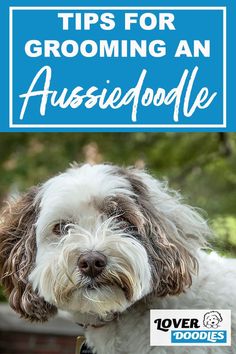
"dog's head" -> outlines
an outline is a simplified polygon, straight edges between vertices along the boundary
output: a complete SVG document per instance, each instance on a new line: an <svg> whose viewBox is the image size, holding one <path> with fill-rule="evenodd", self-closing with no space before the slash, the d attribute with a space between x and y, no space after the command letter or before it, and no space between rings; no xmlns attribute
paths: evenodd
<svg viewBox="0 0 236 354"><path fill-rule="evenodd" d="M213 327L214 328L218 327L218 324L223 321L221 314L217 311L210 311L204 315L204 319L203 322L204 326L209 328Z"/></svg>
<svg viewBox="0 0 236 354"><path fill-rule="evenodd" d="M149 175L136 169L127 169L109 165L85 165L72 167L64 173L50 179L44 185L32 189L17 201L9 204L0 217L0 277L8 295L11 306L25 318L43 321L55 313L58 308L71 312L90 313L103 317L110 313L123 311L135 302L150 293L160 296L179 294L191 285L192 275L197 267L195 252L202 245L202 240L208 231L205 221L191 208L181 203L178 195L168 190L166 185L157 181Z"/></svg>

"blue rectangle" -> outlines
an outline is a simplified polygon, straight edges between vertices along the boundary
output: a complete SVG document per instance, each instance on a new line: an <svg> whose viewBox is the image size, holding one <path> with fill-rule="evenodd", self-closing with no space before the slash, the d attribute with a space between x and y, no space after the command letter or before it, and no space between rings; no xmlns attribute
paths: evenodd
<svg viewBox="0 0 236 354"><path fill-rule="evenodd" d="M201 343L211 345L219 343L226 343L227 341L227 331L225 330L193 330L172 330L171 333L171 343L180 343L187 344L187 343L191 344L195 343L197 344Z"/></svg>
<svg viewBox="0 0 236 354"><path fill-rule="evenodd" d="M60 0L52 7L45 0L33 4L29 1L16 2L12 1L0 3L0 29L3 34L2 49L4 55L0 69L2 92L0 110L0 131L173 131L236 131L235 108L233 96L235 44L232 34L235 21L235 5L228 0L200 1L190 6L188 1L173 1L169 4L162 0L155 6L146 6L145 2L139 1L124 7L118 3L87 6L87 2L81 2L81 6L74 6L74 2L67 2ZM93 14L99 20L89 28L83 28L83 20L86 14ZM48 87L49 94L36 92L27 100L25 96L32 85L32 91L46 91L46 74L50 83ZM113 16L115 26L110 31L108 23L101 19L107 13ZM135 15L129 29L125 28L125 18L130 14ZM58 14L69 15L68 28L63 28L63 20ZM82 28L75 20L80 16L82 20ZM166 14L168 19L161 21ZM158 56L161 51L166 54ZM38 74L38 79L32 84Z"/></svg>
<svg viewBox="0 0 236 354"><path fill-rule="evenodd" d="M89 10L56 10L38 9L19 10L12 8L13 41L13 83L13 111L12 124L35 125L65 124L70 125L83 124L112 126L117 125L180 125L223 125L223 10L169 10L135 10L98 10L94 7ZM174 104L177 99L172 104L154 105L143 106L139 99L137 106L137 112L132 121L132 111L135 104L135 97L129 105L116 109L109 107L102 109L96 104L92 109L84 107L87 101L76 109L55 107L50 104L50 95L48 95L44 116L40 110L42 95L30 98L24 115L20 118L24 101L19 95L26 93L34 77L43 67L47 67L51 74L51 84L48 90L55 90L59 93L68 88L67 100L73 89L77 86L82 86L82 95L86 94L87 89L93 86L97 87L95 94L100 95L107 90L107 94L104 100L108 100L114 89L118 87L122 89L122 97L131 89L136 87L142 73L146 72L140 92L140 99L148 91L146 102L151 101L151 97L160 89L160 99L155 99L157 104L161 103L170 90L178 86L184 72L188 73L184 86L185 95L181 94L179 112L174 120ZM77 31L72 24L70 31L64 31L58 15L64 13L74 14L78 12L82 18L90 12L100 17L105 13L109 13L115 17L116 28L111 31L104 31L98 26L92 26L89 31ZM124 18L127 13L138 14L139 18L150 13L150 18L157 18L162 13L172 14L175 18L175 31L168 30L161 32L141 30L139 26L135 26L133 31L124 30ZM146 47L158 39L166 43L166 57L158 58L153 57L145 50L147 57L141 57L136 53L136 57L131 57L132 53L126 59L121 49L121 43L130 48L132 40L139 44L147 37ZM189 55L193 55L189 43L193 45L195 38L203 43L210 38L212 44L210 58L199 57L200 58L174 58L178 43L184 37L189 44ZM202 110L196 109L191 118L185 116L192 105L196 96L203 87L207 87L210 96L217 91L217 95L208 110ZM62 48L56 52L62 57L54 57L54 52L44 54L46 41L53 39L62 46L65 41L73 41L74 47L70 44L62 54ZM101 43L116 44L118 40L119 57L101 57ZM38 57L28 57L24 49L29 40L34 40L41 44L31 46L32 56L39 49L43 54ZM190 96L189 107L184 105L191 75L195 77ZM42 90L45 83L45 69L33 90ZM67 57L68 52L77 52L76 44L81 45L79 53L74 57ZM98 53L91 57L84 57L91 51ZM83 43L89 43L84 47L84 52L81 56ZM213 24L209 27L209 13ZM189 30L186 34L186 24Z"/></svg>

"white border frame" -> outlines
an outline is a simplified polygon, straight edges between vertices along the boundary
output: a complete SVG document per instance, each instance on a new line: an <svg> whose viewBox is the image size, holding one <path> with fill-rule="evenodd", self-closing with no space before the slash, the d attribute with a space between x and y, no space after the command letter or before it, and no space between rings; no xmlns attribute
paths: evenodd
<svg viewBox="0 0 236 354"><path fill-rule="evenodd" d="M91 6L87 7L69 6L36 7L28 6L23 7L15 6L10 6L9 9L9 127L14 128L82 128L86 129L91 128L132 128L130 129L139 128L212 128L227 128L226 109L226 100L227 80L226 74L227 38L226 31L227 17L226 6L210 7L212 6L196 6L192 7L188 6L186 7L180 6L178 7L172 6L164 7L166 6L152 7L147 6L141 7L134 7L130 6L126 7L115 7L109 6L101 7ZM47 124L49 125L41 124L14 124L13 121L13 11L17 11L34 10L110 10L160 10L194 10L223 11L223 124L199 124L201 125L193 124L149 124Z"/></svg>

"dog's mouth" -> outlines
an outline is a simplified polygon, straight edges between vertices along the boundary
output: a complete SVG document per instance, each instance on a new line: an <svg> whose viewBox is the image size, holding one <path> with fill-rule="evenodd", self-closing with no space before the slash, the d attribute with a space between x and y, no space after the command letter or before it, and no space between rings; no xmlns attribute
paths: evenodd
<svg viewBox="0 0 236 354"><path fill-rule="evenodd" d="M99 289L100 289L105 286L105 285L98 282L94 282L94 281L90 283L85 286L85 289L88 290L95 291Z"/></svg>
<svg viewBox="0 0 236 354"><path fill-rule="evenodd" d="M109 287L113 285L120 285L113 280L98 278L93 278L95 279L91 279L87 280L83 287L84 289L94 291L98 290L104 287Z"/></svg>
<svg viewBox="0 0 236 354"><path fill-rule="evenodd" d="M86 291L90 291L94 292L96 291L100 291L103 289L105 289L117 287L122 290L127 300L131 299L133 295L133 290L128 282L122 282L122 283L116 279L107 279L109 278L104 279L101 277L97 277L99 278L90 279L86 281L82 288Z"/></svg>
<svg viewBox="0 0 236 354"><path fill-rule="evenodd" d="M98 286L93 284L89 284L86 288L87 290L96 291L98 287Z"/></svg>

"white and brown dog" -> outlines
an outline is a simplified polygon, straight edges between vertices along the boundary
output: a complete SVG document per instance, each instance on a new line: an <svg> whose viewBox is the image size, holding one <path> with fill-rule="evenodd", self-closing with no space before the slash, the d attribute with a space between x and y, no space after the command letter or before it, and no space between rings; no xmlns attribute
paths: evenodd
<svg viewBox="0 0 236 354"><path fill-rule="evenodd" d="M9 204L0 217L0 276L9 298L10 305L23 317L33 321L46 321L60 309L69 312L77 322L84 324L87 343L96 354L143 354L154 353L163 354L180 352L173 347L149 347L149 333L150 309L203 309L215 308L232 310L232 347L185 347L183 353L200 354L207 353L232 354L236 347L236 262L232 260L224 260L214 254L208 255L200 250L210 232L205 221L194 209L181 203L179 195L168 189L166 184L161 183L144 172L131 168L127 169L109 165L73 166L64 173L50 179L41 186L32 188L18 200Z"/></svg>

